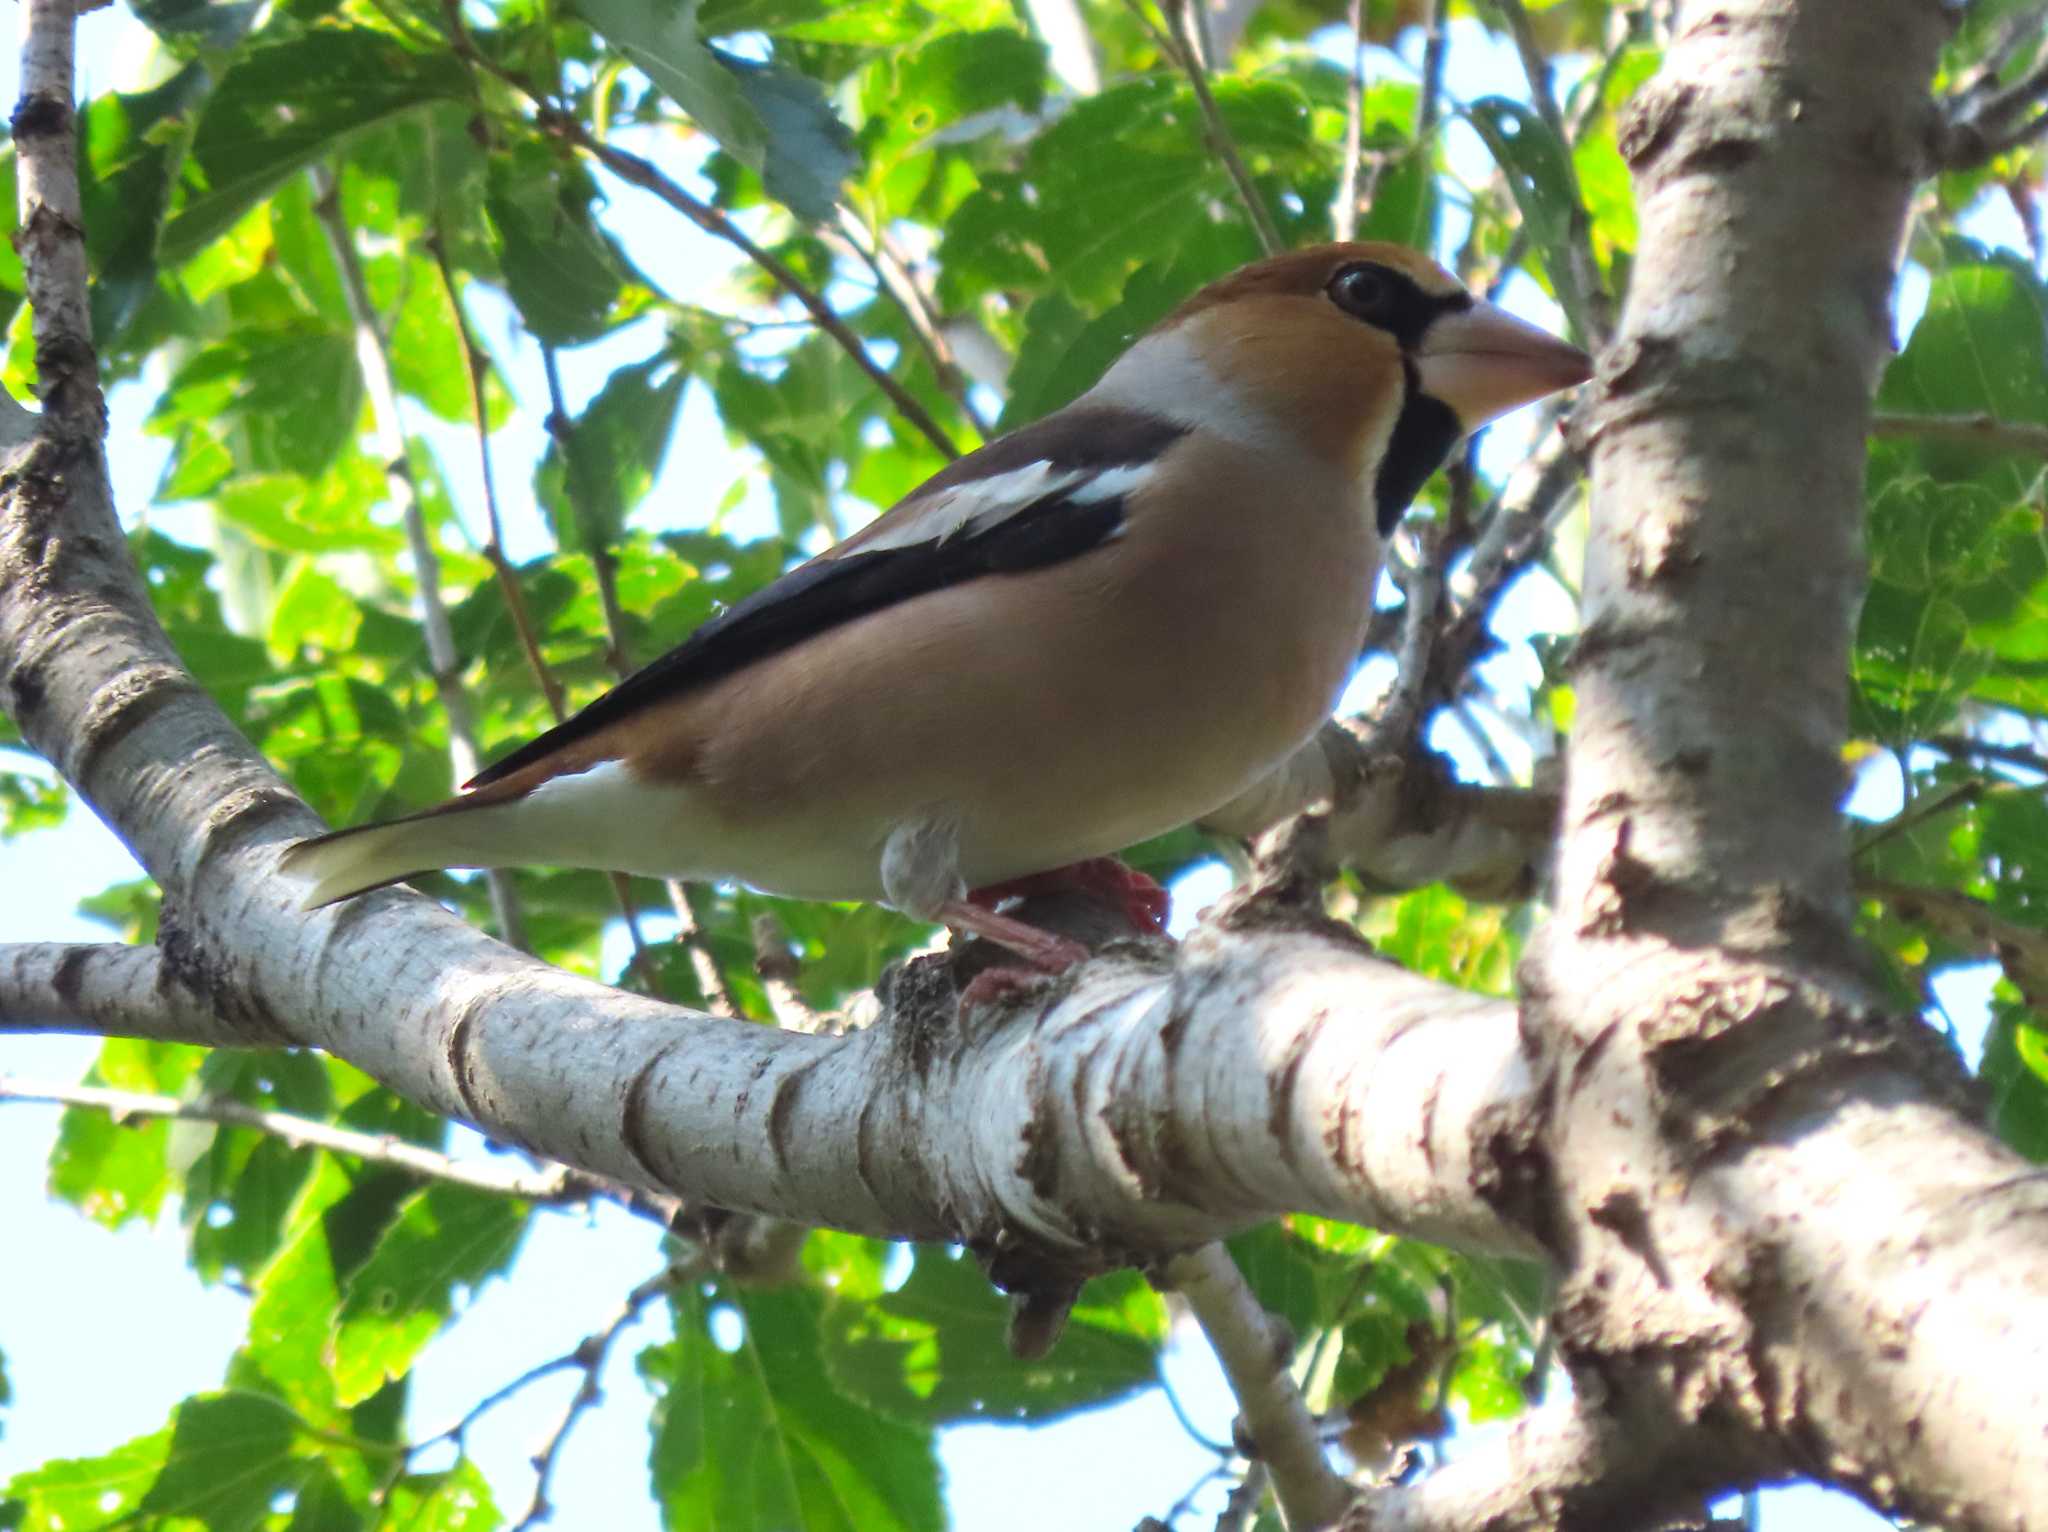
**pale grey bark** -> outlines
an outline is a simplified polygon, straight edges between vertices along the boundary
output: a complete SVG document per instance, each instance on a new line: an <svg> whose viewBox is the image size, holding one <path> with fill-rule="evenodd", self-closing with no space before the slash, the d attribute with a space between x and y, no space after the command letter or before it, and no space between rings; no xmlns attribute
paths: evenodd
<svg viewBox="0 0 2048 1532"><path fill-rule="evenodd" d="M1622 141L1636 175L1641 238L1631 292L1589 425L1596 491L1555 911L1526 974L1528 1033L1552 1112L1530 1126L1523 1210L1563 1269L1556 1335L1580 1392L1650 1430L1671 1470L1716 1456L1757 1476L1817 1474L1885 1507L1960 1528L2048 1525L2048 1183L1982 1131L1952 1056L1916 1019L1887 1014L1866 982L1849 929L1849 854L1841 816L1849 635L1861 589L1860 511L1868 399L1888 352L1893 259L1935 120L1925 92L1948 18L1932 0L1847 4L1731 0L1685 8L1662 77L1635 102Z"/></svg>

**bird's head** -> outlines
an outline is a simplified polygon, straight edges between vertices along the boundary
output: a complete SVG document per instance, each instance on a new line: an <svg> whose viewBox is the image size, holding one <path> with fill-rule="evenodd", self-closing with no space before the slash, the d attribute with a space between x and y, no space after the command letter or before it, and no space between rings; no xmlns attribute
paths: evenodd
<svg viewBox="0 0 2048 1532"><path fill-rule="evenodd" d="M1589 378L1592 364L1584 351L1473 296L1446 270L1413 250L1385 243L1353 242L1318 246L1257 261L1203 288L1137 343L1104 381L1121 400L1236 434L1282 434L1352 474L1369 476L1382 529L1388 528L1461 437L1514 408Z"/></svg>

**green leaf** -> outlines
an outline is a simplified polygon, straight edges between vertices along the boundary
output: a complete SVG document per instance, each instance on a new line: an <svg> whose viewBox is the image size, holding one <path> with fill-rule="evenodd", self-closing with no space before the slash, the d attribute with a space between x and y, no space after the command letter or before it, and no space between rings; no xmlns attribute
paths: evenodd
<svg viewBox="0 0 2048 1532"><path fill-rule="evenodd" d="M300 38L248 48L229 66L201 113L186 164L183 202L162 236L162 254L171 264L183 261L226 231L283 180L323 156L353 132L439 99L467 96L469 74L451 52L420 53L399 44L386 33L351 27L320 27Z"/></svg>
<svg viewBox="0 0 2048 1532"><path fill-rule="evenodd" d="M290 1410L275 1399L256 1393L228 1392L188 1400L175 1411L169 1447L161 1468L138 1507L140 1515L195 1519L214 1532L241 1532L261 1525L278 1490L295 1486L301 1467L291 1454L298 1426Z"/></svg>
<svg viewBox="0 0 2048 1532"><path fill-rule="evenodd" d="M896 1418L929 1425L968 1420L1039 1420L1127 1395L1156 1382L1157 1352L1165 1333L1165 1306L1136 1273L1124 1272L1089 1283L1058 1341L1044 1359L1021 1361L1009 1352L1010 1305L995 1292L972 1257L934 1246L919 1247L911 1276L899 1289L868 1299L837 1299L825 1311L823 1349L833 1380L847 1393Z"/></svg>
<svg viewBox="0 0 2048 1532"><path fill-rule="evenodd" d="M164 1466L173 1433L168 1428L134 1440L97 1457L53 1460L13 1477L5 1486L5 1498L0 1500L0 1518L12 1513L17 1519L6 1522L11 1532L70 1532L79 1528L101 1528L119 1524L123 1517L132 1517Z"/></svg>
<svg viewBox="0 0 2048 1532"><path fill-rule="evenodd" d="M1505 174L1531 239L1551 271L1568 270L1571 229L1577 205L1572 163L1566 148L1537 114L1519 103L1495 95L1469 104L1464 113Z"/></svg>
<svg viewBox="0 0 2048 1532"><path fill-rule="evenodd" d="M1987 1034L1981 1076L1992 1097L1992 1125L2002 1140L2035 1162L2048 1162L2048 1031L2038 1015L2019 1002L2011 986L2001 980L1994 999L1992 1025Z"/></svg>
<svg viewBox="0 0 2048 1532"><path fill-rule="evenodd" d="M852 135L831 108L816 83L795 70L720 56L763 128L765 138L757 168L766 192L804 219L815 223L830 219L842 185L859 166Z"/></svg>
<svg viewBox="0 0 2048 1532"><path fill-rule="evenodd" d="M168 42L195 42L212 49L227 49L241 40L263 9L260 0L131 0L131 9L142 22Z"/></svg>
<svg viewBox="0 0 2048 1532"><path fill-rule="evenodd" d="M514 1200L439 1182L410 1198L397 1221L382 1235L375 1252L348 1283L332 1353L335 1394L344 1405L359 1402L408 1370L419 1351L436 1335L458 1306L458 1289L469 1290L509 1265L526 1227L526 1209Z"/></svg>
<svg viewBox="0 0 2048 1532"><path fill-rule="evenodd" d="M92 323L95 341L104 348L120 349L127 329L156 290L159 270L157 243L187 136L187 118L205 98L209 76L201 66L193 63L150 91L98 96L82 112L81 197L94 275Z"/></svg>
<svg viewBox="0 0 2048 1532"><path fill-rule="evenodd" d="M1907 435L1874 442L1870 457L1868 528L1871 580L1854 651L1856 726L1895 745L1939 724L1967 698L2048 711L2048 550L2039 536L2044 497L2039 465L2030 459ZM1926 313L1880 389L1879 408L1909 414L1984 414L2009 422L2048 423L2048 293L2022 262L1952 244L1942 254L1952 262L1933 279Z"/></svg>
<svg viewBox="0 0 2048 1532"><path fill-rule="evenodd" d="M807 1287L794 1286L770 1291L679 1289L674 1299L675 1338L641 1353L642 1374L660 1391L649 1470L668 1526L733 1532L907 1532L944 1526L931 1435L884 1418L834 1386L821 1362L818 1337L823 1299Z"/></svg>
<svg viewBox="0 0 2048 1532"><path fill-rule="evenodd" d="M298 565L277 596L268 640L271 654L280 665L295 659L305 647L332 656L349 652L362 621L362 609L355 599L337 582L307 561Z"/></svg>
<svg viewBox="0 0 2048 1532"><path fill-rule="evenodd" d="M528 330L540 341L569 346L593 339L608 328L627 275L622 255L592 219L591 209L598 192L588 173L580 165L563 163L534 146L519 154L492 158L486 204L508 292Z"/></svg>
<svg viewBox="0 0 2048 1532"><path fill-rule="evenodd" d="M737 160L760 173L767 190L799 216L814 222L829 218L841 184L854 167L850 136L812 81L787 69L730 58L704 44L697 24L698 0L576 0L577 8L607 40Z"/></svg>
<svg viewBox="0 0 2048 1532"><path fill-rule="evenodd" d="M488 1532L504 1525L488 1484L474 1463L465 1457L444 1473L404 1476L394 1487L384 1525L412 1532Z"/></svg>
<svg viewBox="0 0 2048 1532"><path fill-rule="evenodd" d="M553 437L536 475L535 489L559 544L566 551L612 548L622 538L626 517L651 488L667 452L688 374L664 355L617 369L582 414L570 425L566 439Z"/></svg>
<svg viewBox="0 0 2048 1532"><path fill-rule="evenodd" d="M1047 81L1045 44L1011 27L987 30L944 33L896 61L893 71L878 71L867 104L871 113L899 113L908 132L920 135L1008 104L1036 112L1043 102Z"/></svg>

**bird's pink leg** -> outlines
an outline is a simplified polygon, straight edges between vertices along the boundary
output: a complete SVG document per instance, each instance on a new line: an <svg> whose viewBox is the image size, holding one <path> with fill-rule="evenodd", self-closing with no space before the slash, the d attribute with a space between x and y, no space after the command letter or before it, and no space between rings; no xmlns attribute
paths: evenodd
<svg viewBox="0 0 2048 1532"><path fill-rule="evenodd" d="M1004 947L1046 973L1060 973L1089 957L1088 949L1080 943L987 908L972 895L968 900L952 900L940 908L937 917L952 929L967 931Z"/></svg>
<svg viewBox="0 0 2048 1532"><path fill-rule="evenodd" d="M973 890L966 896L969 903L990 909L1008 898L1076 891L1104 897L1116 907L1135 930L1163 933L1169 901L1167 891L1155 880L1111 857L1099 857Z"/></svg>

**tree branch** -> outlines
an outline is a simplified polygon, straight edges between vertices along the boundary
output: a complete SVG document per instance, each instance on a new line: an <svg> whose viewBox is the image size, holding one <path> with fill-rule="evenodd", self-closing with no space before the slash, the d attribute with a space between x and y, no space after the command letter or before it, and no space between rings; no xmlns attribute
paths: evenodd
<svg viewBox="0 0 2048 1532"><path fill-rule="evenodd" d="M1283 1326L1259 1304L1224 1246L1212 1243L1166 1261L1162 1273L1165 1281L1185 1298L1221 1363L1239 1405L1253 1460L1266 1466L1289 1529L1299 1532L1331 1525L1353 1498L1351 1489L1329 1464L1317 1422L1307 1408L1290 1370L1292 1346Z"/></svg>
<svg viewBox="0 0 2048 1532"><path fill-rule="evenodd" d="M1564 269L1550 272L1560 302L1582 334L1593 347L1604 344L1613 326L1612 308L1591 242L1591 223L1572 157L1569 130L1555 94L1548 57L1538 43L1523 0L1494 0L1517 49L1535 110L1561 148L1570 197Z"/></svg>
<svg viewBox="0 0 2048 1532"><path fill-rule="evenodd" d="M1987 413L1955 415L1930 415L1894 412L1876 412L1870 418L1869 433L1874 439L1907 437L1954 442L1981 447L1985 450L2048 458L2048 425L2003 421Z"/></svg>
<svg viewBox="0 0 2048 1532"><path fill-rule="evenodd" d="M353 328L358 367L371 403L374 432L384 466L387 495L398 508L414 566L420 617L430 668L448 725L450 761L457 784L476 776L482 764L472 703L462 676L462 664L441 590L439 560L419 502L399 397L387 351L349 231L337 207L338 183L322 166L308 169L314 192L314 208L336 267ZM498 928L509 945L526 948L524 919L510 871L491 868L484 874Z"/></svg>
<svg viewBox="0 0 2048 1532"><path fill-rule="evenodd" d="M872 357L865 344L828 303L790 267L753 240L720 210L695 198L647 160L596 138L580 121L542 103L535 118L542 131L587 153L628 183L647 190L705 231L736 247L789 294L876 384L900 414L950 460L961 454L949 435L910 392Z"/></svg>
<svg viewBox="0 0 2048 1532"><path fill-rule="evenodd" d="M0 1034L54 1032L127 1037L219 1047L248 1046L252 1041L247 1029L230 1022L193 992L167 982L158 950L122 944L0 943Z"/></svg>
<svg viewBox="0 0 2048 1532"><path fill-rule="evenodd" d="M295 1148L312 1148L350 1156L425 1180L438 1181L546 1205L582 1204L604 1189L602 1184L560 1163L534 1171L490 1162L466 1162L388 1134L362 1133L225 1098L207 1097L188 1099L84 1085L37 1081L0 1073L0 1101L32 1102L103 1110L117 1122L139 1117L205 1122L262 1132Z"/></svg>
<svg viewBox="0 0 2048 1532"><path fill-rule="evenodd" d="M1161 0L1167 27L1162 31L1145 12L1144 0L1125 0L1126 6L1151 35L1158 48L1185 76L1195 97L1211 150L1217 154L1242 204L1265 255L1279 254L1286 247L1217 105L1209 84L1204 58L1189 30L1188 6L1200 0Z"/></svg>

